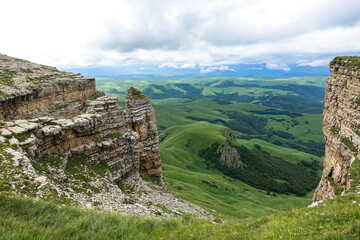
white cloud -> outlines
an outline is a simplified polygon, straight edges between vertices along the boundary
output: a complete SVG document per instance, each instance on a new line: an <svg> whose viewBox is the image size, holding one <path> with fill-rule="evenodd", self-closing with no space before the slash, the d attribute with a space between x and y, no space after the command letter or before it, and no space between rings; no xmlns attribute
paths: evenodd
<svg viewBox="0 0 360 240"><path fill-rule="evenodd" d="M211 66L209 67L201 67L200 70L201 73L206 73L213 72L217 70L222 71L230 71L235 72L235 70L230 68L227 66Z"/></svg>
<svg viewBox="0 0 360 240"><path fill-rule="evenodd" d="M267 63L265 67L270 70L282 70L287 72L291 70L291 68L285 64L269 63Z"/></svg>
<svg viewBox="0 0 360 240"><path fill-rule="evenodd" d="M329 58L324 58L326 59L320 59L305 61L301 61L296 65L299 66L309 66L314 67L323 66L329 64L329 62L333 59Z"/></svg>
<svg viewBox="0 0 360 240"><path fill-rule="evenodd" d="M106 0L102 1L86 0L69 1L71 0L55 1L36 0L30 1L13 0L2 2L2 9L6 9L0 15L0 26L2 33L0 40L0 52L6 54L50 65L65 66L118 65L140 63L151 63L179 68L202 66L219 66L237 63L276 63L280 65L293 63L313 65L326 64L325 60L330 59L336 55L360 54L360 1L356 0L292 0L256 0L252 1L238 0L225 0L221 1L211 0L158 0L154 1L142 0Z"/></svg>
<svg viewBox="0 0 360 240"><path fill-rule="evenodd" d="M190 63L177 64L173 63L163 63L159 65L159 68L168 67L176 68L177 69L190 68L194 69L197 65L198 64Z"/></svg>

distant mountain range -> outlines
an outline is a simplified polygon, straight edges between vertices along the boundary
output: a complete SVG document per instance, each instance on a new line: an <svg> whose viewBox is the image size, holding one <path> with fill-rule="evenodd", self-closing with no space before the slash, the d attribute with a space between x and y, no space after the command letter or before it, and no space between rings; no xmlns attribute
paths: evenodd
<svg viewBox="0 0 360 240"><path fill-rule="evenodd" d="M246 64L232 65L210 66L205 67L197 65L193 67L169 66L162 66L155 64L131 64L133 65L100 67L72 68L60 69L62 70L72 72L78 72L86 76L101 77L107 78L111 77L131 79L169 77L179 78L193 76L239 76L252 77L271 78L305 76L326 76L331 75L327 66L320 66L314 67L308 66L290 65L285 67L273 66L269 66L265 64Z"/></svg>

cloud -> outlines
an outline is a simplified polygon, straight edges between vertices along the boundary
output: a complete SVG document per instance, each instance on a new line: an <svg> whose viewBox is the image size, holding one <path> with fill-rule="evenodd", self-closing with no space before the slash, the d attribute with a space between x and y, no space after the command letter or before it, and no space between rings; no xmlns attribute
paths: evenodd
<svg viewBox="0 0 360 240"><path fill-rule="evenodd" d="M276 63L283 71L288 69L281 64L291 64L326 65L326 61L337 55L360 54L360 1L356 0L292 0L255 0L251 1L239 0L181 0L159 0L155 1L141 0L106 0L102 2L81 0L75 1L65 0L58 2L41 0L25 1L5 1L2 7L7 10L0 15L0 24L3 34L0 40L1 52L7 54L51 65L66 66L116 65L148 63L179 68L192 68L202 65L205 72L211 66L223 66L240 63Z"/></svg>
<svg viewBox="0 0 360 240"><path fill-rule="evenodd" d="M207 73L217 71L215 70L222 71L230 71L235 72L235 70L230 68L227 66L211 66L209 67L201 67L200 70L201 73Z"/></svg>
<svg viewBox="0 0 360 240"><path fill-rule="evenodd" d="M306 61L299 62L297 66L309 66L314 67L323 66L329 64L329 62L333 59L329 58L324 58L326 59L318 59L314 60Z"/></svg>
<svg viewBox="0 0 360 240"><path fill-rule="evenodd" d="M282 70L286 72L290 71L291 69L290 67L285 64L268 63L267 63L265 67L270 70Z"/></svg>
<svg viewBox="0 0 360 240"><path fill-rule="evenodd" d="M198 64L190 63L177 64L173 63L163 63L159 65L159 68L170 67L177 69L189 68L194 69L197 65Z"/></svg>

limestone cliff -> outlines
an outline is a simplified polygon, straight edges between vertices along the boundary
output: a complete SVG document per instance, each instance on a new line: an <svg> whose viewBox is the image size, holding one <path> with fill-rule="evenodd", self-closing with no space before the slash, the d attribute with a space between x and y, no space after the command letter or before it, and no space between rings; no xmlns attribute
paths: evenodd
<svg viewBox="0 0 360 240"><path fill-rule="evenodd" d="M181 212L203 216L209 216L204 210L194 205L176 199L170 194L162 192L162 182L161 161L159 153L159 141L156 123L156 113L149 98L134 88L129 89L126 98L126 110L119 107L117 98L105 96L104 93L96 91L95 79L84 77L79 74L66 73L53 68L6 56L0 54L0 121L0 156L0 191L4 190L34 198L46 198L50 197L65 198L87 206L97 206L102 208L149 215L181 215ZM142 181L145 179L154 179L149 182ZM152 181L160 183L154 185Z"/></svg>
<svg viewBox="0 0 360 240"><path fill-rule="evenodd" d="M218 151L221 155L220 156L221 160L225 162L228 166L235 168L243 168L243 164L241 160L240 154L238 152L234 147L229 144L229 141L236 141L236 139L235 135L232 130L228 129L227 129L223 132L223 136L225 136L227 140L225 144L221 145L218 150Z"/></svg>
<svg viewBox="0 0 360 240"><path fill-rule="evenodd" d="M83 103L92 96L96 95L95 78L84 77L79 74L70 73L58 71L56 68L33 63L23 60L10 57L0 54L0 120L5 120L27 118L52 114L64 117L72 117L76 116Z"/></svg>
<svg viewBox="0 0 360 240"><path fill-rule="evenodd" d="M325 94L325 108L323 114L323 130L326 143L324 166L323 175L314 195L313 201L318 201L327 198L332 198L339 194L344 190L349 190L352 180L350 172L353 162L359 158L360 136L360 82L359 57L336 57L330 64L331 75L327 80Z"/></svg>
<svg viewBox="0 0 360 240"><path fill-rule="evenodd" d="M126 107L127 111L126 116L126 121L129 125L133 131L137 132L139 136L138 153L140 165L140 173L147 177L154 177L161 178L161 165L162 163L159 154L159 141L156 123L156 114L155 109L151 106L150 98L144 95L139 91L134 88L130 88L126 97Z"/></svg>

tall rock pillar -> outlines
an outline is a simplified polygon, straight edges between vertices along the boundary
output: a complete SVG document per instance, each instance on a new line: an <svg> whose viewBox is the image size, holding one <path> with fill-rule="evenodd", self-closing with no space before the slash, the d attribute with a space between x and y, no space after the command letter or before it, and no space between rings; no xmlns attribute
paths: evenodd
<svg viewBox="0 0 360 240"><path fill-rule="evenodd" d="M152 105L151 106L150 98L134 88L130 88L127 90L126 103L126 122L131 129L135 131L139 135L139 139L136 148L139 159L139 172L142 176L156 178L161 178L162 176L161 166L162 164L159 153L159 141L156 123L156 112Z"/></svg>

